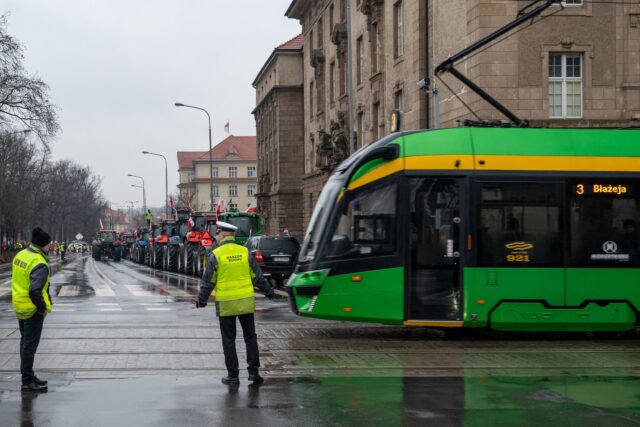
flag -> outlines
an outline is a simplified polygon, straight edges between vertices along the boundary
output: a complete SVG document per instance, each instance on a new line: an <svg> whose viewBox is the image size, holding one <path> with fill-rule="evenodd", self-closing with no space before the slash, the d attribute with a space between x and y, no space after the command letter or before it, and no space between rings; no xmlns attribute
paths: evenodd
<svg viewBox="0 0 640 427"><path fill-rule="evenodd" d="M101 218L99 220L100 230L104 229L103 224Z"/></svg>
<svg viewBox="0 0 640 427"><path fill-rule="evenodd" d="M287 227L285 227L283 231L283 236L286 237L290 237L290 235L289 231Z"/></svg>
<svg viewBox="0 0 640 427"><path fill-rule="evenodd" d="M195 224L195 222L194 222L192 217L190 216L187 222L188 229L189 228L193 228Z"/></svg>
<svg viewBox="0 0 640 427"><path fill-rule="evenodd" d="M224 131L227 133L229 133L229 122L228 120L224 127Z"/></svg>
<svg viewBox="0 0 640 427"><path fill-rule="evenodd" d="M216 214L218 215L223 212L225 211L224 208L224 201L222 197L221 197L217 205L216 210Z"/></svg>
<svg viewBox="0 0 640 427"><path fill-rule="evenodd" d="M169 198L169 205L172 210L174 207L174 201L171 195Z"/></svg>

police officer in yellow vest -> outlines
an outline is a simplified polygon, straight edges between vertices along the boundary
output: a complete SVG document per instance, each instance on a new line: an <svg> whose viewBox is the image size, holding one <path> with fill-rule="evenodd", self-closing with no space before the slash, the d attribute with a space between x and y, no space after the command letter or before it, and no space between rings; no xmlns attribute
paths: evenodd
<svg viewBox="0 0 640 427"><path fill-rule="evenodd" d="M152 219L153 217L152 213L150 209L149 208L145 214L147 228L151 228Z"/></svg>
<svg viewBox="0 0 640 427"><path fill-rule="evenodd" d="M239 384L239 367L235 344L236 334L236 317L240 322L246 347L249 381L255 384L264 382L263 378L259 374L259 353L254 318L255 307L254 284L260 288L268 299L273 299L274 291L262 274L260 268L246 247L236 244L235 239L236 226L218 220L217 225L219 245L208 257L207 265L203 276L196 307L205 307L213 289L216 288L215 296L216 308L219 318L226 367L229 374L221 380L225 384Z"/></svg>
<svg viewBox="0 0 640 427"><path fill-rule="evenodd" d="M20 351L22 382L22 391L47 392L47 381L40 380L33 371L34 358L40 340L44 319L51 310L51 301L49 293L49 259L47 254L51 243L51 236L39 227L32 230L32 243L28 248L21 251L16 255L13 261L12 278L12 301L14 311L18 319L21 336Z"/></svg>

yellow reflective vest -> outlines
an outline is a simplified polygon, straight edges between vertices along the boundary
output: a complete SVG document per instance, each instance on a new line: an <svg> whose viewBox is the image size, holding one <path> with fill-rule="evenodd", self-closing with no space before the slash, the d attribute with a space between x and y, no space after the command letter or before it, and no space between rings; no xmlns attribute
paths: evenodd
<svg viewBox="0 0 640 427"><path fill-rule="evenodd" d="M218 263L217 270L217 279L211 278L215 281L216 290L215 297L216 301L229 301L252 297L254 296L254 292L251 267L249 261L249 253L248 248L234 243L227 243L216 248L213 253Z"/></svg>
<svg viewBox="0 0 640 427"><path fill-rule="evenodd" d="M146 220L150 221L152 218L152 213L150 212L148 212L145 214Z"/></svg>
<svg viewBox="0 0 640 427"><path fill-rule="evenodd" d="M12 298L13 308L17 318L23 320L32 317L38 310L29 297L30 275L33 269L42 264L48 265L48 261L46 257L42 252L35 248L31 248L20 251L15 257L13 261L12 278ZM45 300L47 312L51 312L51 303L48 292L49 284L49 278L48 276L42 291L44 302Z"/></svg>

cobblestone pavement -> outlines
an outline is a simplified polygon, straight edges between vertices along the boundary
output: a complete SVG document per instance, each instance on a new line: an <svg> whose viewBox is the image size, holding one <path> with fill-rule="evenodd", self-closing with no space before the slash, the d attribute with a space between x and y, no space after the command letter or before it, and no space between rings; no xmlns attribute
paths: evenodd
<svg viewBox="0 0 640 427"><path fill-rule="evenodd" d="M50 380L50 391L47 395L27 396L19 392L19 333L8 295L0 288L0 419L44 425L195 425L227 424L232 425L283 425L368 424L364 420L377 420L372 424L461 425L554 425L568 418L577 425L640 425L640 343L637 338L599 339L585 335L507 335L485 334L445 336L439 331L311 320L293 316L284 297L269 301L258 295L256 320L265 385L258 389L230 390L218 382L225 373L219 330L213 307L195 310L192 301L199 284L196 278L154 270L131 263L98 263L86 257L72 259L52 277L54 311L47 317L36 361L36 372ZM237 340L240 360L244 359L242 339Z"/></svg>

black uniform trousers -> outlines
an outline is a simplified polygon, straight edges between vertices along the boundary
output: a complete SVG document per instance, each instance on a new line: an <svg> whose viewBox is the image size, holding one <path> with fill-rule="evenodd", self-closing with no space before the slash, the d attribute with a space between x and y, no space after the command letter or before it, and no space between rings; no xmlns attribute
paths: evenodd
<svg viewBox="0 0 640 427"><path fill-rule="evenodd" d="M223 348L226 366L229 376L235 377L239 377L239 364L235 346L236 332L236 318L240 321L246 348L246 356L249 374L257 374L260 366L258 345L255 330L254 313L235 316L231 316L219 317Z"/></svg>
<svg viewBox="0 0 640 427"><path fill-rule="evenodd" d="M44 317L36 313L31 318L23 320L19 320L19 328L21 336L20 345L21 372L22 376L22 384L25 385L32 383L35 375L33 369L34 359L40 340L43 327Z"/></svg>

